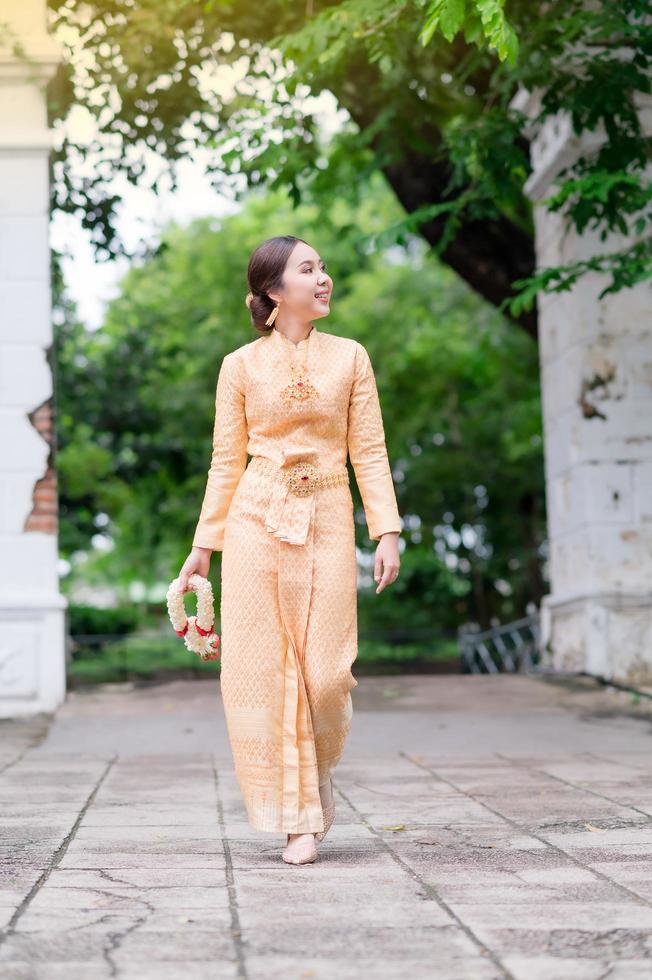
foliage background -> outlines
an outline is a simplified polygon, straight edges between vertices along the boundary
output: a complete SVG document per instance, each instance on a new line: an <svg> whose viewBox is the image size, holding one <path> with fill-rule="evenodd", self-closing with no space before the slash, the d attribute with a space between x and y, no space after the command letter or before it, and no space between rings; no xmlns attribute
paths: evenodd
<svg viewBox="0 0 652 980"><path fill-rule="evenodd" d="M373 180L354 211L345 201L332 209L326 221L319 205L305 202L296 210L283 193L252 193L240 214L222 219L200 219L185 228L170 224L155 249L127 273L99 331L88 333L61 291L56 344L62 553L72 564L67 589L82 581L99 586L110 582L125 600L135 578L153 595L175 576L188 551L203 495L210 458L215 385L221 359L229 351L255 338L244 303L248 254L271 230L290 232L313 242L328 263L335 283L331 316L318 322L321 330L358 338L369 350L376 373L399 506L405 522L401 577L380 599L373 591L372 572L375 544L369 541L354 477L361 593L360 626L405 642L423 633L453 634L460 622L515 618L544 591L545 526L541 431L536 344L473 294L454 274L428 256L420 239L368 255L360 254L345 231L348 225L369 233L395 219L401 210L381 180ZM212 574L219 598L219 555L214 556Z"/></svg>
<svg viewBox="0 0 652 980"><path fill-rule="evenodd" d="M640 126L639 101L651 93L652 30L644 0L546 0L272 0L263 6L217 0L48 0L52 27L67 53L48 89L48 121L64 135L51 161L52 208L79 216L101 261L126 252L114 225L120 198L118 177L140 187L150 178L152 156L161 164L150 184L155 191L175 190L176 161L198 154L220 190L240 201L243 210L232 218L168 226L155 244L142 243L99 332L86 332L65 292L56 254L53 267L57 308L56 363L63 551L72 568L67 583L111 584L123 596L154 594L183 561L202 495L209 456L215 378L223 354L252 338L242 306L246 257L261 239L285 229L315 242L335 275L337 301L326 328L364 341L375 364L400 509L405 518L402 576L380 603L371 595L373 555L360 508L358 519L362 622L398 637L438 628L448 635L464 621L485 626L531 609L546 589L546 541L535 296L542 291L567 290L588 271L601 295L650 279L652 187L645 170L652 145ZM599 253L563 268L536 269L531 204L526 193L531 137L560 111L568 116L574 135L599 134L602 138L568 161L544 207L562 212L578 232L593 231L605 245ZM94 120L95 136L85 142L71 138L63 124L73 106ZM339 126L327 134L312 97L326 93L336 102ZM524 88L535 96L528 117L516 108L512 97Z"/></svg>

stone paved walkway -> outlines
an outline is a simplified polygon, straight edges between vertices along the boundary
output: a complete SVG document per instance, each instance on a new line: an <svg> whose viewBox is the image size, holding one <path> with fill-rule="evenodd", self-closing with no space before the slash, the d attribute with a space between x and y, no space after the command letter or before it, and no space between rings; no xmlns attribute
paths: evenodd
<svg viewBox="0 0 652 980"><path fill-rule="evenodd" d="M450 676L360 679L355 691L353 728L335 782L338 815L314 865L290 867L279 859L285 836L257 833L247 822L235 780L216 681L179 682L135 690L122 686L72 693L55 717L0 722L0 806L3 841L0 887L0 976L5 980L231 980L498 980L650 980L652 969L652 700L635 705L626 692L603 689L590 679Z"/></svg>

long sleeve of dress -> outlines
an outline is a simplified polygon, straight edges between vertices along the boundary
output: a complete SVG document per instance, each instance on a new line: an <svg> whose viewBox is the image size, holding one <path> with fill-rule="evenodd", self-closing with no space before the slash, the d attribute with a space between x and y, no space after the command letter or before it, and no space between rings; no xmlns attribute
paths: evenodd
<svg viewBox="0 0 652 980"><path fill-rule="evenodd" d="M248 435L244 404L244 390L241 379L239 361L232 352L224 357L219 373L216 390L212 456L203 503L192 545L219 551L223 548L225 523L232 498L239 480L246 467Z"/></svg>
<svg viewBox="0 0 652 980"><path fill-rule="evenodd" d="M358 342L355 357L354 378L350 396L348 416L348 451L362 499L370 540L379 540L382 534L391 531L401 531L401 524L386 447L382 416L373 368L366 348Z"/></svg>

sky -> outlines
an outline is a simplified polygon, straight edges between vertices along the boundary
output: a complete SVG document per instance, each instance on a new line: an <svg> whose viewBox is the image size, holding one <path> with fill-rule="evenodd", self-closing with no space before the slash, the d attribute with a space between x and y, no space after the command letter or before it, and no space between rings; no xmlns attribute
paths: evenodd
<svg viewBox="0 0 652 980"><path fill-rule="evenodd" d="M210 184L201 165L185 159L178 166L178 186L176 191L157 195L144 188L137 188L127 182L119 184L124 201L118 210L116 225L119 235L129 250L135 249L140 240L156 241L163 226L173 219L183 226L197 217L226 215L238 209L233 202L219 194ZM119 292L119 281L129 268L129 259L125 257L103 262L96 259L88 231L82 227L80 219L74 215L55 212L50 228L50 242L53 249L70 251L70 256L61 260L68 295L77 305L78 316L89 329L96 330L102 325L106 303Z"/></svg>
<svg viewBox="0 0 652 980"><path fill-rule="evenodd" d="M174 191L156 194L146 189L152 177L163 169L161 157L145 147L146 172L142 176L142 187L136 187L121 176L107 185L107 193L118 193L123 199L123 204L118 208L116 224L118 234L130 251L143 239L149 244L158 240L159 231L173 218L182 227L198 217L218 217L233 213L242 207L214 189L202 163L211 152L200 147L193 152L193 160L187 158L176 163L178 188ZM123 257L107 262L96 260L89 236L77 216L55 212L50 227L50 245L58 251L71 253L61 261L68 296L76 303L78 315L88 328L95 330L101 326L107 302L118 294L120 277L128 270L129 260ZM84 107L74 104L65 120L56 122L53 132L53 145L59 149L64 137L74 143L87 144L98 138L95 117ZM299 105L316 116L323 135L327 137L339 128L349 114L338 108L335 98L328 91L312 97L303 85ZM199 84L209 96L230 97L236 83L244 77L244 70L239 73L233 65L211 65L197 75ZM56 39L69 44L67 59L75 64L78 80L83 79L86 73L85 55L75 40L76 34L60 30ZM89 175L93 172L93 160L88 158L83 168L80 162L78 173Z"/></svg>

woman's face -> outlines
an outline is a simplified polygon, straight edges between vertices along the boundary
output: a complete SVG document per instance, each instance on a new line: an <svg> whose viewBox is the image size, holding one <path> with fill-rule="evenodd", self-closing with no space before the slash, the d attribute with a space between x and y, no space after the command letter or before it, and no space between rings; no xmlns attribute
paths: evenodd
<svg viewBox="0 0 652 980"><path fill-rule="evenodd" d="M283 313L290 314L306 322L329 314L333 282L326 270L325 263L311 246L303 242L298 242L291 253L283 274L283 290L269 292L270 297L280 303L279 316Z"/></svg>

